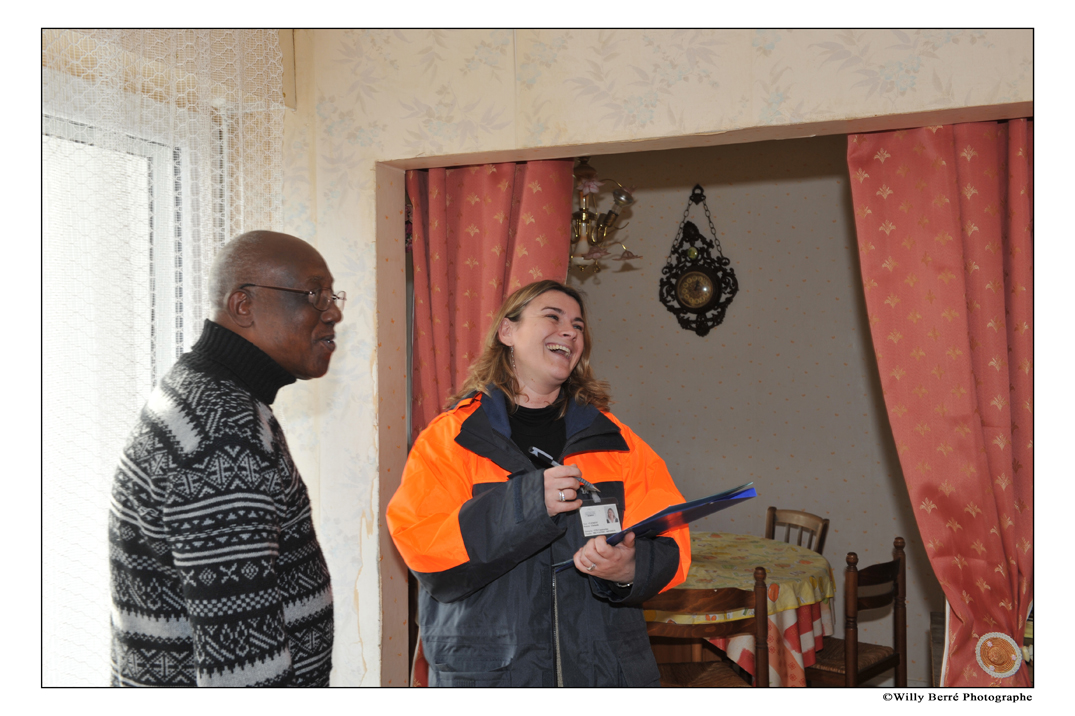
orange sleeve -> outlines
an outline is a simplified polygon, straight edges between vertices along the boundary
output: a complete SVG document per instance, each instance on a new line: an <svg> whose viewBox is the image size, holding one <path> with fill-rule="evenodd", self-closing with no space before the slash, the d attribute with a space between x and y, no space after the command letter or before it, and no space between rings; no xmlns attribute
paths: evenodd
<svg viewBox="0 0 1075 716"><path fill-rule="evenodd" d="M629 473L625 481L625 501L627 516L623 527L628 527L672 505L683 503L685 499L676 487L664 462L648 444L617 420L622 432L630 447L629 460ZM683 582L686 578L691 562L690 534L688 525L683 525L661 535L673 539L679 547L679 566L674 577L661 591L665 591Z"/></svg>
<svg viewBox="0 0 1075 716"><path fill-rule="evenodd" d="M409 568L419 572L439 572L467 562L468 556L460 529L459 510L472 495L471 479L462 471L460 449L454 442L455 421L443 414L421 433L413 446L404 469L400 486L387 506L386 519L391 536Z"/></svg>

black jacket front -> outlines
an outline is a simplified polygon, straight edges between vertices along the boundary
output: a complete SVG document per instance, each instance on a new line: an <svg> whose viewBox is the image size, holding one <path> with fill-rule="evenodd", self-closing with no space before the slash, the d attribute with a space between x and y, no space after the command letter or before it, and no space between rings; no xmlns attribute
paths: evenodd
<svg viewBox="0 0 1075 716"><path fill-rule="evenodd" d="M570 568L555 574L552 565L570 559L587 541L577 511L549 518L544 502L544 476L511 440L505 396L495 391L492 397L478 394L438 417L417 439L400 488L389 507L388 520L394 539L420 583L419 625L431 686L655 686L660 683L642 615L641 603L684 575L689 561L689 537L684 527L681 534L636 540L636 577L628 590ZM625 527L682 500L660 458L639 438L609 414L571 403L565 417L567 441L559 462L578 465L584 476L599 487L601 503L615 502ZM457 565L436 569L451 562L434 559L438 541L447 541L456 526L466 552ZM469 498L454 507L443 486L458 487L459 480L469 480ZM446 517L435 533L431 527L439 517Z"/></svg>

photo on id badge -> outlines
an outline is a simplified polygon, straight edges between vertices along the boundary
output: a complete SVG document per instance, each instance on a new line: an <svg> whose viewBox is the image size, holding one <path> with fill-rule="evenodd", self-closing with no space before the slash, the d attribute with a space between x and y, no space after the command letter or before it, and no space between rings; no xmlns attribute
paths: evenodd
<svg viewBox="0 0 1075 716"><path fill-rule="evenodd" d="M613 534L621 531L620 520L616 504L606 503L580 507L580 516L584 534L588 537Z"/></svg>

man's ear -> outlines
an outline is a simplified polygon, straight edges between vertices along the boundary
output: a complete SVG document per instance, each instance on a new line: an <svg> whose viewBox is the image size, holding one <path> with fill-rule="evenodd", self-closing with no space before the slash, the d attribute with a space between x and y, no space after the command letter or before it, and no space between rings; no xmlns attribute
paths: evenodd
<svg viewBox="0 0 1075 716"><path fill-rule="evenodd" d="M498 330L498 335L500 342L509 347L513 346L514 340L514 324L509 318L503 318Z"/></svg>
<svg viewBox="0 0 1075 716"><path fill-rule="evenodd" d="M252 298L246 291L239 289L232 292L228 297L226 305L228 315L234 323L243 328L248 328L254 323Z"/></svg>

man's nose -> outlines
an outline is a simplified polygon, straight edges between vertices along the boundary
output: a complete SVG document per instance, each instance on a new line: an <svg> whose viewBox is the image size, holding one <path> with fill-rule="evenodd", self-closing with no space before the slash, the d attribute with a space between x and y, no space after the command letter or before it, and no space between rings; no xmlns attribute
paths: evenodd
<svg viewBox="0 0 1075 716"><path fill-rule="evenodd" d="M331 301L329 307L321 313L322 322L338 323L342 321L342 310L338 305L336 301Z"/></svg>

